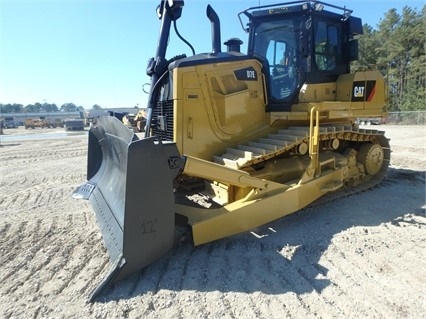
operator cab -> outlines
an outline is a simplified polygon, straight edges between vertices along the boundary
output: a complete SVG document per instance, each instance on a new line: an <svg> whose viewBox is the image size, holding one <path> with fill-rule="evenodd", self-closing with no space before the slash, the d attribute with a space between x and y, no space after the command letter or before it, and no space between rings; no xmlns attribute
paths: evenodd
<svg viewBox="0 0 426 319"><path fill-rule="evenodd" d="M262 61L266 63L269 76L269 95L274 100L290 100L298 85L298 77L296 73L299 69L298 64L300 59L296 54L296 49L298 45L296 38L295 26L296 20L286 19L282 19L274 21L267 21L259 23L253 31L255 34L253 44L253 54L258 57L263 57Z"/></svg>
<svg viewBox="0 0 426 319"><path fill-rule="evenodd" d="M362 34L361 19L349 16L353 11L316 1L314 2L297 1L289 3L284 3L250 8L240 13L239 17L243 27L249 34L248 55L257 58L262 62L267 79L268 95L268 111L290 111L292 103L298 103L298 96L303 84L335 82L340 74L350 73L350 62L357 59L357 40L353 39L354 34ZM241 18L242 13L249 18L248 28L244 28ZM326 5L338 12L323 10Z"/></svg>

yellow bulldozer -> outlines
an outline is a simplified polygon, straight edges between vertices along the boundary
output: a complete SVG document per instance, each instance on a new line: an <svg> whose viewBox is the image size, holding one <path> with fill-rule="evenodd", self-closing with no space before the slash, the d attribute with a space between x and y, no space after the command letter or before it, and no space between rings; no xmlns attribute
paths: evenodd
<svg viewBox="0 0 426 319"><path fill-rule="evenodd" d="M31 128L34 129L37 127L42 128L48 128L49 126L49 124L47 120L46 119L38 118L33 119L29 118L28 117L25 121L25 129Z"/></svg>
<svg viewBox="0 0 426 319"><path fill-rule="evenodd" d="M129 129L113 116L101 117L89 131L87 181L76 189L73 196L90 200L112 262L112 270L91 295L91 301L107 287L165 255L183 235L194 245L200 245L250 230L297 211L321 199L338 197L370 188L378 184L385 176L390 159L390 144L382 131L361 129L355 122L358 117L386 117L386 91L383 76L377 71L350 72L350 63L358 58L358 45L356 36L362 34L362 19L352 16L351 10L319 1L296 1L248 8L237 15L247 35L247 53L241 53L241 39L233 38L225 42L226 50L222 51L219 17L211 6L207 6L206 14L212 26L212 52L166 58L171 26L181 17L185 1L161 0L157 10L160 22L160 31L156 55L148 62L147 73L151 79L146 118L146 129L142 136Z"/></svg>
<svg viewBox="0 0 426 319"><path fill-rule="evenodd" d="M130 128L136 133L145 131L146 119L146 114L145 110L140 110L135 114L129 114L131 113L125 114L122 118L122 122Z"/></svg>

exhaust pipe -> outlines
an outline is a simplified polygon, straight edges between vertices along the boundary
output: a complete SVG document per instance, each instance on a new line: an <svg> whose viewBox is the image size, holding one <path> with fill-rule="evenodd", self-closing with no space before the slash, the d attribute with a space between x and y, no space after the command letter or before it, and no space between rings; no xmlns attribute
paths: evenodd
<svg viewBox="0 0 426 319"><path fill-rule="evenodd" d="M213 54L220 53L221 51L221 42L220 25L220 21L218 15L210 5L208 5L207 8L206 12L207 16L211 22L212 26L212 52Z"/></svg>

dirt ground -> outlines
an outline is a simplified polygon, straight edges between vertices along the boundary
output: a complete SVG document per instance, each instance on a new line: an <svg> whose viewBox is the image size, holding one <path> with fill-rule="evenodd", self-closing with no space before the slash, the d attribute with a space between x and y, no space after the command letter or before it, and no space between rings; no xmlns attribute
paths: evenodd
<svg viewBox="0 0 426 319"><path fill-rule="evenodd" d="M392 151L391 166L385 179L380 186L372 190L309 208L264 226L256 231L265 237L259 239L249 232L198 247L184 245L107 291L97 303L86 303L87 297L108 272L111 265L91 207L87 201L72 199L72 192L85 178L87 147L87 135L75 134L53 138L60 129L46 129L42 138L38 135L42 130L7 129L0 139L0 318L363 318L426 318L426 223L425 208L426 128L417 126L381 126L390 140ZM25 140L20 134L33 135Z"/></svg>

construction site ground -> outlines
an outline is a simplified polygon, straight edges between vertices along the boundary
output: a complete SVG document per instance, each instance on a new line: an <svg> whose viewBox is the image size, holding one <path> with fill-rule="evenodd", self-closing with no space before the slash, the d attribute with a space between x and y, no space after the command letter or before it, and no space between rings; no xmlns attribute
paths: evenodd
<svg viewBox="0 0 426 319"><path fill-rule="evenodd" d="M183 244L156 262L117 284L94 303L86 303L87 297L109 271L111 264L89 202L71 198L74 189L85 180L87 153L87 134L65 135L55 138L44 138L63 129L27 130L23 128L5 129L0 141L0 318L291 318L426 318L426 218L425 214L426 126L392 126L384 125L373 128L385 130L392 149L390 168L383 182L372 190L308 208L249 232L198 247ZM25 135L40 134L32 138L21 138Z"/></svg>

